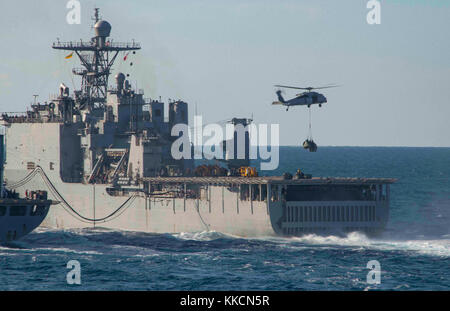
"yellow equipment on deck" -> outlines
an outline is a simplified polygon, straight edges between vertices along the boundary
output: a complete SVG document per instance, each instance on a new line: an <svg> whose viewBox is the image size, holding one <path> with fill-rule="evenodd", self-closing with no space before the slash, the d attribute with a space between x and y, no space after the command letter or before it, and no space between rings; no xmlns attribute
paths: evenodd
<svg viewBox="0 0 450 311"><path fill-rule="evenodd" d="M239 176L244 177L257 177L258 175L258 173L255 167L247 167L243 166L243 167L238 168Z"/></svg>

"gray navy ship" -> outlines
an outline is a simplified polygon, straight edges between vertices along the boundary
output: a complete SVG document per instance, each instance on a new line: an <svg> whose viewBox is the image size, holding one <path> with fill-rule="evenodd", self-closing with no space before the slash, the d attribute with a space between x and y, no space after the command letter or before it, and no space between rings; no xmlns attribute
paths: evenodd
<svg viewBox="0 0 450 311"><path fill-rule="evenodd" d="M133 89L124 73L117 73L112 87L109 83L113 65L118 56L134 53L142 47L136 42L116 42L110 39L111 24L99 18L97 9L95 15L94 37L87 41L53 43L52 49L67 51L68 57L77 56L82 67L73 69L73 74L81 77L81 88L72 92L62 83L59 93L44 103L35 102L25 113L2 113L1 123L5 128L6 144L5 180L9 188L23 195L34 189L48 189L49 196L61 203L49 210L42 225L46 227L68 229L100 226L113 229L161 233L213 231L239 236L301 235L307 233L319 233L360 231L372 234L382 231L388 221L390 186L395 180L386 178L324 178L301 175L259 176L250 166L249 158L227 161L228 168L204 165L195 167L192 159L175 160L171 155L171 146L177 137L171 136L171 129L176 124L188 124L188 104L180 100L169 102L167 115L162 100L145 98L143 90ZM233 124L247 124L248 120L235 118Z"/></svg>

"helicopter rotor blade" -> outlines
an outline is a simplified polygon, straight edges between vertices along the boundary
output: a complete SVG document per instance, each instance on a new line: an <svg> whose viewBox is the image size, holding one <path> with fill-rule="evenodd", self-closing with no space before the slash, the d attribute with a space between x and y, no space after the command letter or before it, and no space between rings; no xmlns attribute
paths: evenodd
<svg viewBox="0 0 450 311"><path fill-rule="evenodd" d="M279 85L275 85L275 87L288 88L292 89L296 89L307 90L312 88L295 87L291 86L289 86Z"/></svg>
<svg viewBox="0 0 450 311"><path fill-rule="evenodd" d="M311 88L314 89L325 89L330 88L339 87L342 85L328 85L330 86L319 87Z"/></svg>
<svg viewBox="0 0 450 311"><path fill-rule="evenodd" d="M342 85L331 85L320 87L297 87L281 85L275 85L275 87L287 88L294 89L304 90L311 91L317 89L323 89L330 88L339 87Z"/></svg>

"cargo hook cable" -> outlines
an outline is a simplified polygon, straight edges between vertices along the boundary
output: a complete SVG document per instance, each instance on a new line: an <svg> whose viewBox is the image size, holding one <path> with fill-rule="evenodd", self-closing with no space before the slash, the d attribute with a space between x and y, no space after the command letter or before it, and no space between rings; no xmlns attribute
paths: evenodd
<svg viewBox="0 0 450 311"><path fill-rule="evenodd" d="M310 107L308 108L309 112L309 126L308 139L312 140L312 131L311 122L312 124L311 117L311 109Z"/></svg>

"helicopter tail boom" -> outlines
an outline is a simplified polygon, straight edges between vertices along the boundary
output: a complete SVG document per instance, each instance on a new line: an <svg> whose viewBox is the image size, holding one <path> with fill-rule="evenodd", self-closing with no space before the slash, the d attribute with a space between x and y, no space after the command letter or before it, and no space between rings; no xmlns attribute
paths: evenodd
<svg viewBox="0 0 450 311"><path fill-rule="evenodd" d="M282 93L281 90L279 90L276 92L279 102L280 102L284 104L286 102L282 96L281 93Z"/></svg>

